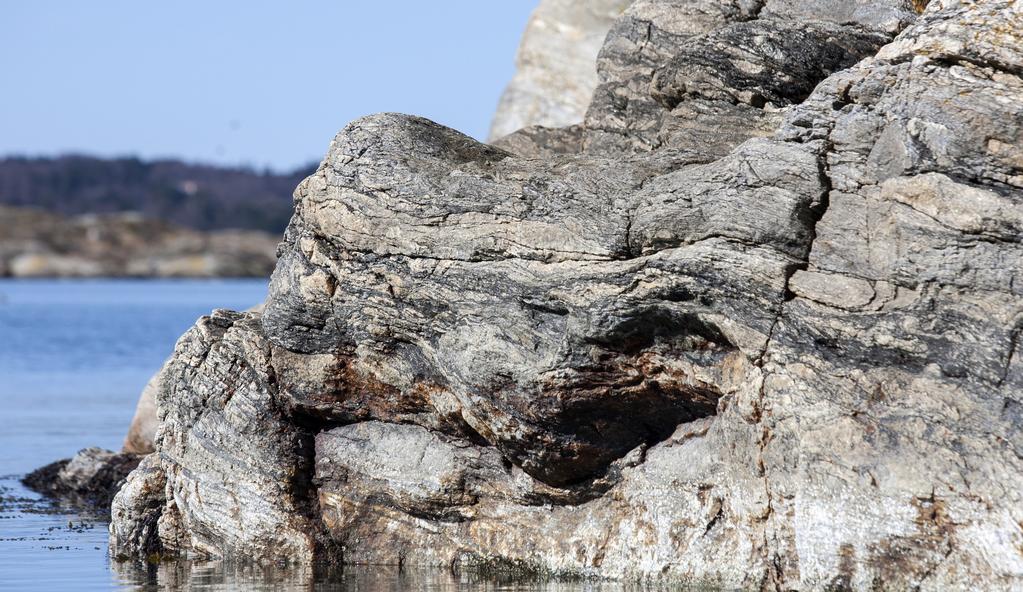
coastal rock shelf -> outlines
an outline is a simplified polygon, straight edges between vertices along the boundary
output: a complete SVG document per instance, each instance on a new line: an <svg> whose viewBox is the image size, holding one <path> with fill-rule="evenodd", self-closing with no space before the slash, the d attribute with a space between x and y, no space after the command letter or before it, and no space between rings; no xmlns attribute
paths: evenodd
<svg viewBox="0 0 1023 592"><path fill-rule="evenodd" d="M277 236L257 230L228 230L198 231L143 217L136 213L116 213L70 217L27 207L11 207L0 205L0 277L33 278L72 277L76 278L109 277L154 278L267 277L272 271L276 262Z"/></svg>
<svg viewBox="0 0 1023 592"><path fill-rule="evenodd" d="M488 145L421 118L388 113L355 120L337 135L319 169L300 184L265 308L260 312L215 311L183 336L160 378L156 448L130 476L112 504L111 552L120 556L176 555L262 561L475 565L612 578L646 577L756 589L1007 589L1023 585L1023 34L1023 4L1015 1L899 0L636 0L614 23L597 60L598 84L583 123L565 128L529 127Z"/></svg>

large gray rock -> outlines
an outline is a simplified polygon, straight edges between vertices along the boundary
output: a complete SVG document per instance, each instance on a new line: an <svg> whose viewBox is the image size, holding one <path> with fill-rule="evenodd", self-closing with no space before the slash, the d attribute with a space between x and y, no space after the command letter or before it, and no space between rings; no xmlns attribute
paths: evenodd
<svg viewBox="0 0 1023 592"><path fill-rule="evenodd" d="M485 566L610 577L648 577L758 589L1017 589L1023 585L1023 344L1023 159L1022 7L1017 2L936 0L917 18L921 3L874 0L853 2L640 0L615 24L600 55L601 82L583 125L558 130L531 128L489 146L420 118L387 114L360 119L339 132L319 169L302 183L263 313L217 311L180 340L159 398L157 449L115 499L112 552L376 563Z"/></svg>

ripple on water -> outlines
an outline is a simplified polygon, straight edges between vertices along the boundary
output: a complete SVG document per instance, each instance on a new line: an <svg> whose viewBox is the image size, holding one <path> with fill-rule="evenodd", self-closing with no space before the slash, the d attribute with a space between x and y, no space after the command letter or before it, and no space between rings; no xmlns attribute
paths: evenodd
<svg viewBox="0 0 1023 592"><path fill-rule="evenodd" d="M112 587L110 563L107 557L107 521L101 517L77 512L50 502L21 485L16 476L0 476L0 590L106 590Z"/></svg>

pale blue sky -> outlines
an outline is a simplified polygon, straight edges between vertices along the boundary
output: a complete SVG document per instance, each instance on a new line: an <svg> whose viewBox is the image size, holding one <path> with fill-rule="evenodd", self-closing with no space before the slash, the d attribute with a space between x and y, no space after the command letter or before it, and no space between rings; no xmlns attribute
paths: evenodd
<svg viewBox="0 0 1023 592"><path fill-rule="evenodd" d="M135 154L146 158L173 157L194 161L284 169L320 159L334 133L355 117L384 110L419 114L483 139L501 91L512 75L518 40L536 0L333 1L189 0L0 0L0 154L50 155L75 151L104 156Z"/></svg>

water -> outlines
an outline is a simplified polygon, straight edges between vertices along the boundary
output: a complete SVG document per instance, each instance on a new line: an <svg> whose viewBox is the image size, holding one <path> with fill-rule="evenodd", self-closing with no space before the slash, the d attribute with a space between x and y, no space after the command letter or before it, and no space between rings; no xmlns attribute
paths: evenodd
<svg viewBox="0 0 1023 592"><path fill-rule="evenodd" d="M545 583L498 580L440 570L401 570L386 567L346 569L343 573L314 570L282 570L232 567L216 562L199 563L181 562L145 566L111 561L107 555L107 524L102 517L77 514L73 509L57 507L24 488L18 480L24 473L93 445L119 450L141 388L172 351L175 341L198 317L216 308L245 309L264 300L267 284L262 280L186 281L46 281L0 280L0 590L94 590L127 589L253 590L320 589L352 591L557 591L612 590L618 587L585 582Z"/></svg>

